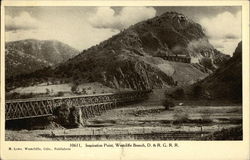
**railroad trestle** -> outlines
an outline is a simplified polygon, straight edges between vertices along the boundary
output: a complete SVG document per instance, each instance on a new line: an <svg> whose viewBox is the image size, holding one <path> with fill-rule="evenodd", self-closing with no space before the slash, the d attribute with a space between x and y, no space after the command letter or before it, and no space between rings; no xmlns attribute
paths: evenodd
<svg viewBox="0 0 250 160"><path fill-rule="evenodd" d="M123 105L140 101L147 99L150 90L145 91L131 91L119 93L100 94L94 95L83 95L67 97L59 97L28 99L8 100L5 104L5 120L11 120L28 118L48 116L52 116L55 109L63 104L65 104L70 107L80 107L82 115L86 119L96 115L96 114L100 114L104 111L112 109Z"/></svg>

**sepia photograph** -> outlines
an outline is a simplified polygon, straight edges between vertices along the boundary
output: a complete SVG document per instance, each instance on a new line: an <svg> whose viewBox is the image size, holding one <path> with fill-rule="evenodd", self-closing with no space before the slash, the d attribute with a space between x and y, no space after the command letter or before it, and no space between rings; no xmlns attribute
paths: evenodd
<svg viewBox="0 0 250 160"><path fill-rule="evenodd" d="M242 109L242 6L236 6L6 6L4 16L4 28L5 94L5 141L146 141L186 140L193 141L243 141Z"/></svg>
<svg viewBox="0 0 250 160"><path fill-rule="evenodd" d="M81 0L83 1L5 0L0 2L1 6L1 70L0 89L1 93L0 102L0 160L66 160L70 159L79 160L163 160L167 159L180 160L248 160L250 156L249 126L250 118L250 85L249 24L250 20L249 1L219 1L215 0L203 1L138 0L134 1L125 0L113 1L103 0L97 1Z"/></svg>

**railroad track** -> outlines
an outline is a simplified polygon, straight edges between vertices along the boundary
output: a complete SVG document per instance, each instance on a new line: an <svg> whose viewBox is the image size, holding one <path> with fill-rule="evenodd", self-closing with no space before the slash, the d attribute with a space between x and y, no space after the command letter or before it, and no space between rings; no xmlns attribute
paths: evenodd
<svg viewBox="0 0 250 160"><path fill-rule="evenodd" d="M202 136L201 135L209 134L206 132L172 132L162 133L158 132L160 133L144 133L124 134L108 134L88 135L43 135L45 137L60 141L60 140L73 141L82 141L101 140L130 140L128 139L137 140L191 140L198 139Z"/></svg>
<svg viewBox="0 0 250 160"><path fill-rule="evenodd" d="M84 118L88 118L93 116L97 113L101 114L101 112L106 110L115 108L119 106L137 102L142 101L148 98L148 94L152 90L147 90L143 91L130 91L118 93L101 94L91 95L85 95L65 97L57 97L41 98L23 99L13 100L9 100L5 102L5 120L7 121L12 120L32 118L39 117L51 116L56 108L64 104L70 107L74 106L75 107L80 107L83 114Z"/></svg>

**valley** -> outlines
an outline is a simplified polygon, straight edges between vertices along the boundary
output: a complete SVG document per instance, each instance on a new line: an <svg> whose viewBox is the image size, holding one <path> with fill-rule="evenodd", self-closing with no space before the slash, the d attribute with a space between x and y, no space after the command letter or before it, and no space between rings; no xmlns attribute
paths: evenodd
<svg viewBox="0 0 250 160"><path fill-rule="evenodd" d="M217 50L210 42L201 25L181 13L173 12L166 12L160 15L134 24L98 44L79 52L68 45L58 41L51 40L45 41L30 39L6 43L5 94L5 129L5 140L10 141L52 141L81 140L85 141L92 140L242 140L242 43L239 43L232 57Z"/></svg>

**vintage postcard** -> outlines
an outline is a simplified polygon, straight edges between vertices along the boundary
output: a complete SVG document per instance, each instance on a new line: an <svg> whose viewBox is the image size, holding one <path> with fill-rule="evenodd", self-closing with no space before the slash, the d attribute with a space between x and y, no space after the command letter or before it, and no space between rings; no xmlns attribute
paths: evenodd
<svg viewBox="0 0 250 160"><path fill-rule="evenodd" d="M246 160L250 158L249 149L249 16L249 1L140 1L11 1L1 1L1 148L0 160L39 159L136 159L191 159Z"/></svg>

